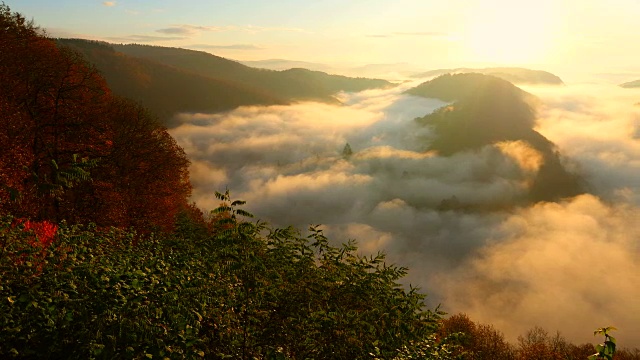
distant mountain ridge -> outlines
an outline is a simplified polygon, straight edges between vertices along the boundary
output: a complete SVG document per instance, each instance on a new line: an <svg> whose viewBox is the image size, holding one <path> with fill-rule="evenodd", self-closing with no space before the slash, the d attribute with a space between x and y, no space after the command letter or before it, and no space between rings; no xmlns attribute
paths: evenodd
<svg viewBox="0 0 640 360"><path fill-rule="evenodd" d="M505 80L517 85L517 84L544 85L563 85L564 83L561 78L549 72L540 70L534 70L516 67L494 67L492 68L485 68L477 69L469 68L441 69L433 70L414 75L413 78L422 78L442 75L446 74L469 73L477 73L494 76Z"/></svg>
<svg viewBox="0 0 640 360"><path fill-rule="evenodd" d="M388 81L376 79L353 78L302 69L293 69L285 71L276 71L252 68L234 61L203 52L183 49L141 45L122 45L79 39L57 39L58 44L76 49L102 73L114 93L140 102L158 116L166 126L178 125L171 122L175 114L181 112L217 112L230 110L240 106L286 104L296 101L308 100L338 103L334 96L338 91L355 91L392 86Z"/></svg>
<svg viewBox="0 0 640 360"><path fill-rule="evenodd" d="M396 80L407 78L424 71L424 67L408 63L378 63L359 65L332 65L320 63L281 59L266 59L268 60L244 61L240 61L244 64L253 67L275 70L287 70L293 68L302 68L353 77L382 78Z"/></svg>
<svg viewBox="0 0 640 360"><path fill-rule="evenodd" d="M204 52L184 49L131 44L125 45L113 44L113 48L117 51L127 55L154 61L163 64L190 71L196 74L217 79L232 81L265 91L277 97L298 100L314 100L331 101L334 94L340 91L361 91L366 89L393 86L388 81L380 79L352 78L339 75L330 75L323 72L298 68L278 71L253 68L240 63Z"/></svg>
<svg viewBox="0 0 640 360"><path fill-rule="evenodd" d="M240 61L241 63L250 67L274 70L280 71L295 68L303 68L316 71L320 71L330 73L334 72L335 70L332 66L324 64L304 61L289 60L283 59L268 59L264 60Z"/></svg>

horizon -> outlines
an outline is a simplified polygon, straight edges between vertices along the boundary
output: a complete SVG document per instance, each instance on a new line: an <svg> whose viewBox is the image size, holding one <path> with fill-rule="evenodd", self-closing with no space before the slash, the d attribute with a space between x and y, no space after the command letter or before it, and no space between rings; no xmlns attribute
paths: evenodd
<svg viewBox="0 0 640 360"><path fill-rule="evenodd" d="M635 20L640 14L640 1L619 0L614 3L594 0L564 3L549 1L460 0L447 2L408 0L391 3L380 0L344 4L337 1L309 2L246 0L220 4L199 0L176 4L165 0L149 4L141 1L65 0L53 2L41 0L4 1L12 9L31 19L53 37L73 37L119 43L133 43L184 48L203 51L238 61L251 61L279 59L320 64L336 69L375 64L402 64L425 71L442 68L522 67L552 72L568 82L588 82L592 81L623 82L640 76L634 65L640 62L640 52L626 45L640 41L640 36L635 31Z"/></svg>

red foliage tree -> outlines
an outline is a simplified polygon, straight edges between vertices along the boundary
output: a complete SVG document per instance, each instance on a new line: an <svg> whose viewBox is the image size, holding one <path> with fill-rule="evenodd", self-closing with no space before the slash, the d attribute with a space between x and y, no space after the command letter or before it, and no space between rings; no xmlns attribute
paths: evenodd
<svg viewBox="0 0 640 360"><path fill-rule="evenodd" d="M173 229L176 214L186 203L191 190L188 178L188 161L182 149L145 109L130 101L113 97L101 75L77 53L65 47L59 47L20 15L11 12L6 5L0 5L0 123L0 147L7 150L0 153L0 212L9 212L17 216L57 222L63 219L73 222L94 222L106 226L132 227L145 231L158 230L169 231ZM11 201L17 191L22 195L20 201Z"/></svg>
<svg viewBox="0 0 640 360"><path fill-rule="evenodd" d="M109 133L109 126L100 115L110 95L106 84L95 69L91 68L79 55L67 49L57 47L55 43L38 33L37 29L16 14L12 14L4 4L0 12L3 26L0 27L0 43L2 47L0 58L0 76L3 80L0 91L3 106L0 112L10 115L4 121L0 133L13 133L10 144L29 154L22 157L28 159L21 187L24 203L29 205L21 209L26 215L57 221L66 216L62 203L64 190L73 184L73 175L78 158L98 158L104 154Z"/></svg>
<svg viewBox="0 0 640 360"><path fill-rule="evenodd" d="M114 195L106 200L111 204L107 204L104 214L116 218L121 218L127 225L138 229L171 231L174 227L176 215L187 203L191 190L188 174L189 162L184 152L167 132L147 110L130 100L113 98L109 106L109 118L112 125L114 135L111 149L103 159L101 168L94 179L101 184L108 184L109 190Z"/></svg>

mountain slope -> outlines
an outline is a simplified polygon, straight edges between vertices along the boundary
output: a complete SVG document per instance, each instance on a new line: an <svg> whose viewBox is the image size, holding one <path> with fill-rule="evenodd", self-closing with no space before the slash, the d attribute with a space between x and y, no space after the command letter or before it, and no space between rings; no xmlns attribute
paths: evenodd
<svg viewBox="0 0 640 360"><path fill-rule="evenodd" d="M565 169L554 144L534 129L535 121L535 97L504 80L491 76L479 74L463 74L451 75L447 74L408 90L409 94L455 102L417 120L420 124L433 127L436 135L430 145L430 149L438 151L442 155L447 156L463 151L476 150L487 145L491 145L506 141L522 141L528 144L542 156L543 162L533 183L529 189L531 201L550 201L569 196L573 196L583 192L581 181L577 175L571 173Z"/></svg>
<svg viewBox="0 0 640 360"><path fill-rule="evenodd" d="M338 103L334 96L338 91L359 91L372 88L392 86L389 82L383 80L346 77L302 69L292 69L284 71L275 71L251 68L236 62L203 52L174 48L137 45L119 45L80 39L58 39L58 43L78 50L103 74L114 93L140 102L160 117L161 121L167 126L178 125L172 123L175 114L181 112L217 112L230 110L240 106L286 104L293 101L308 100Z"/></svg>
<svg viewBox="0 0 640 360"><path fill-rule="evenodd" d="M142 103L160 118L165 125L175 125L170 123L174 114L181 112L216 112L229 110L244 105L262 105L285 104L286 100L277 97L260 90L229 81L210 78L151 61L132 57L116 52L109 44L75 39L59 39L58 43L77 50L102 73L113 92L121 96L133 99Z"/></svg>
<svg viewBox="0 0 640 360"><path fill-rule="evenodd" d="M224 80L232 81L265 91L277 97L295 100L310 100L333 101L333 95L340 91L360 91L373 88L379 88L392 86L388 81L377 79L353 78L337 75L330 75L322 72L303 69L292 69L280 71L253 68L236 62L204 52L175 48L130 44L128 45L112 45L115 50L131 56L151 60L178 68L204 76Z"/></svg>

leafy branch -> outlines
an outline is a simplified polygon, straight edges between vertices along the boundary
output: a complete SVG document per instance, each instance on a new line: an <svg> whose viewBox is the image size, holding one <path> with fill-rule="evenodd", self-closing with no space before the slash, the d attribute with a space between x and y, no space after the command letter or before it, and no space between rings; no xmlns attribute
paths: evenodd
<svg viewBox="0 0 640 360"><path fill-rule="evenodd" d="M600 344L594 346L596 351L596 353L588 357L588 360L612 360L616 350L616 339L610 335L610 331L617 330L615 327L608 327L600 328L594 331L594 336L600 335L604 335L605 339L604 343Z"/></svg>

